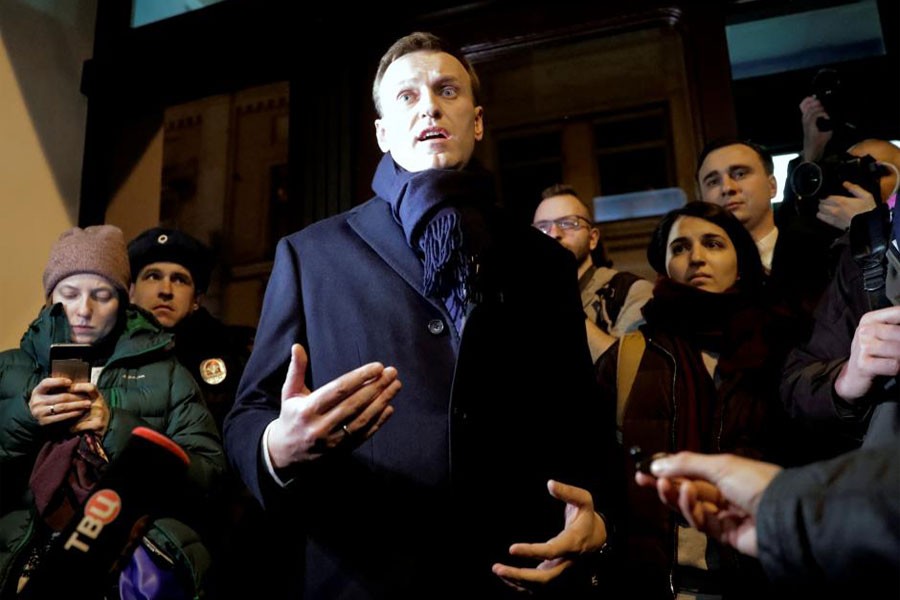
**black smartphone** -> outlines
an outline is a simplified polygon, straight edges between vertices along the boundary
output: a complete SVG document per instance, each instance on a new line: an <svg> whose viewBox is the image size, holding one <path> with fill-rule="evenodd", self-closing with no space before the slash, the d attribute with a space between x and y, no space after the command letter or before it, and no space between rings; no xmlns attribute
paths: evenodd
<svg viewBox="0 0 900 600"><path fill-rule="evenodd" d="M91 344L66 343L62 344L52 344L50 350L50 371L51 377L66 377L73 382L89 382L91 374L90 358L92 348Z"/></svg>
<svg viewBox="0 0 900 600"><path fill-rule="evenodd" d="M635 472L641 472L648 475L652 475L650 468L651 463L657 459L665 457L668 454L664 452L658 452L651 455L647 456L640 446L631 446L628 452L634 462Z"/></svg>

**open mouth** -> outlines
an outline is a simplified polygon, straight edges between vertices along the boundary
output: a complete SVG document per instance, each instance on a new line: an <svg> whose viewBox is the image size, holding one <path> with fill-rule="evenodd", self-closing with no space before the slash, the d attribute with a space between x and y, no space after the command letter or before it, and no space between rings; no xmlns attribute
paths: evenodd
<svg viewBox="0 0 900 600"><path fill-rule="evenodd" d="M433 127L435 128L427 128L420 133L417 138L418 141L427 141L439 139L449 139L449 134L444 128Z"/></svg>

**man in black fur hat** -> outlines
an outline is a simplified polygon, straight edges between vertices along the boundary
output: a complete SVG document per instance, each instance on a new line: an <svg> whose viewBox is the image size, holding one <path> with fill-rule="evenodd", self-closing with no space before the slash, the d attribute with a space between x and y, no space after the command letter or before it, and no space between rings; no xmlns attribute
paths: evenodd
<svg viewBox="0 0 900 600"><path fill-rule="evenodd" d="M214 261L210 249L195 238L180 230L157 227L143 232L129 243L128 250L132 276L130 298L132 303L151 313L162 326L175 334L175 353L180 363L189 370L200 386L207 404L221 430L224 418L234 401L236 390L252 345L252 328L226 325L200 304L210 282ZM255 593L265 597L283 597L279 579L273 575L282 567L275 552L269 552L266 542L273 535L270 523L237 477L228 478L221 495L209 505L206 515L214 561L210 589L214 597L246 597ZM246 571L257 573L259 580L245 577Z"/></svg>
<svg viewBox="0 0 900 600"><path fill-rule="evenodd" d="M208 288L213 265L212 253L205 245L195 238L179 230L158 227L144 231L128 244L132 275L130 294L131 302L151 313L162 326L176 334L176 353L180 362L189 369L202 388L206 401L220 428L225 415L233 402L238 382L249 354L249 339L242 329L228 326L211 315L201 304L203 295Z"/></svg>

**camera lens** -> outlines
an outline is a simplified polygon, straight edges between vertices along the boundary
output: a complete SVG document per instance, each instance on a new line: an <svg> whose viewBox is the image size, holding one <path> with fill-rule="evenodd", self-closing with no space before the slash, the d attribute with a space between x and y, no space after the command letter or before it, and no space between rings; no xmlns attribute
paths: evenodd
<svg viewBox="0 0 900 600"><path fill-rule="evenodd" d="M811 162L803 162L794 169L791 176L791 186L796 195L801 198L807 198L814 197L821 191L824 181L824 174L822 169L817 163Z"/></svg>

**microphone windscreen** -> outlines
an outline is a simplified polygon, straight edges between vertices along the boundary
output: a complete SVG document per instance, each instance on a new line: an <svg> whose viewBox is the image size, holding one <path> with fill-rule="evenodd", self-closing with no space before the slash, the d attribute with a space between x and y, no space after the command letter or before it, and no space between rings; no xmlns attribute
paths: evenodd
<svg viewBox="0 0 900 600"><path fill-rule="evenodd" d="M19 594L19 598L100 598L110 582L110 574L118 571L156 516L164 513L180 495L183 490L189 458L183 449L164 435L144 427L136 427L122 451L109 465L85 503L53 542Z"/></svg>

